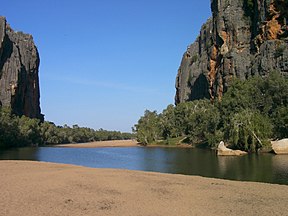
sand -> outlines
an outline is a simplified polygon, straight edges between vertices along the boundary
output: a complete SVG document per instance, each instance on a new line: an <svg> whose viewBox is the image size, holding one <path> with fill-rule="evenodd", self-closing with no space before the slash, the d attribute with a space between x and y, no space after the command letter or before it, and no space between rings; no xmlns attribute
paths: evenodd
<svg viewBox="0 0 288 216"><path fill-rule="evenodd" d="M68 144L55 145L55 147L62 147L79 148L90 148L107 147L135 147L139 146L138 142L135 140L114 140L110 141L98 141L86 143Z"/></svg>
<svg viewBox="0 0 288 216"><path fill-rule="evenodd" d="M47 215L51 216L98 215L157 216L161 215L165 216L174 215L180 216L209 215L288 215L288 186L248 182L241 182L191 176L134 171L107 169L99 169L68 165L41 162L17 161L0 161L0 215L7 216L21 216L25 215L34 216Z"/></svg>
<svg viewBox="0 0 288 216"><path fill-rule="evenodd" d="M63 144L53 145L53 147L59 147L78 148L97 148L102 147L100 148L107 147L144 147L140 143L135 140L113 140L109 141L99 141L84 143L67 144ZM170 148L190 148L194 147L188 144L170 145L163 145L151 144L147 146L144 146L146 147L151 147L151 148L155 147Z"/></svg>

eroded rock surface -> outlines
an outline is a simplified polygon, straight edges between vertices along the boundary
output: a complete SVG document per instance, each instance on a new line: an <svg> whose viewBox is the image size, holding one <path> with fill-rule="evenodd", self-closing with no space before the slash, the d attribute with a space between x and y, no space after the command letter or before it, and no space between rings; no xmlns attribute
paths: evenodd
<svg viewBox="0 0 288 216"><path fill-rule="evenodd" d="M284 0L259 0L255 1L241 0L211 0L212 17L201 27L200 34L194 43L189 46L183 56L176 80L176 91L175 102L176 104L187 101L204 98L216 99L221 100L223 94L227 89L233 78L247 79L251 76L258 74L262 76L266 76L273 71L278 71L282 74L288 76L288 1Z"/></svg>
<svg viewBox="0 0 288 216"><path fill-rule="evenodd" d="M40 105L39 81L38 72L40 60L38 51L33 41L33 37L31 35L13 31L11 27L7 23L5 17L0 17L0 106L10 107L15 114L20 115L25 115L32 118L37 118L43 120L43 115L41 114Z"/></svg>

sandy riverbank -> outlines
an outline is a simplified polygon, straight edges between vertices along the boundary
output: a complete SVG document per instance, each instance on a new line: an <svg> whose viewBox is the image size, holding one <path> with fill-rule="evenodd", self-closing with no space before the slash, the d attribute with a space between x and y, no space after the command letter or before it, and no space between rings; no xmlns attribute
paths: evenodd
<svg viewBox="0 0 288 216"><path fill-rule="evenodd" d="M112 140L110 141L98 141L86 143L65 144L53 145L55 147L60 147L79 148L91 148L110 147L136 147L143 146L135 140ZM162 145L152 144L154 145L149 145L145 147L157 147L176 148L190 148L193 146L185 144L175 145Z"/></svg>
<svg viewBox="0 0 288 216"><path fill-rule="evenodd" d="M57 215L61 216L96 215L119 215L131 216L140 215L144 216L177 215L186 216L201 215L205 216L212 215L287 215L288 186L259 183L231 181L199 177L145 172L107 169L97 169L68 165L39 162L15 161L0 161L0 214L7 216L20 216L24 215L35 216L46 215L52 216Z"/></svg>
<svg viewBox="0 0 288 216"><path fill-rule="evenodd" d="M63 147L80 148L89 148L106 147L134 147L139 146L138 142L135 140L114 140L110 141L99 141L86 143L68 144L55 145L55 147Z"/></svg>

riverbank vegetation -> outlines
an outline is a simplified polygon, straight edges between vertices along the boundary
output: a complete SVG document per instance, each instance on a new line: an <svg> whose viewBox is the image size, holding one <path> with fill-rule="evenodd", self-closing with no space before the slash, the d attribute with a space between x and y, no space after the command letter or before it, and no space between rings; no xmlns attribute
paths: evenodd
<svg viewBox="0 0 288 216"><path fill-rule="evenodd" d="M70 127L66 125L62 126L56 126L54 123L46 121L42 123L37 119L31 119L25 116L19 117L12 114L10 109L6 108L0 108L0 148L19 147L29 146L48 145L55 144L76 143L80 143L96 141L115 140L133 139L133 134L129 133L122 133L118 131L108 131L103 129L95 130L90 128L84 127L79 127L78 125L74 125Z"/></svg>
<svg viewBox="0 0 288 216"><path fill-rule="evenodd" d="M202 144L214 147L222 140L227 143L232 147L250 152L254 152L262 148L269 148L271 139L283 138L288 137L288 80L276 72L272 72L269 77L263 78L259 76L255 76L245 81L235 79L221 100L213 104L207 99L181 103L176 106L170 105L159 114L155 111L146 110L134 128L138 141L145 145L161 143L169 144L173 140L179 143L187 143L195 145Z"/></svg>

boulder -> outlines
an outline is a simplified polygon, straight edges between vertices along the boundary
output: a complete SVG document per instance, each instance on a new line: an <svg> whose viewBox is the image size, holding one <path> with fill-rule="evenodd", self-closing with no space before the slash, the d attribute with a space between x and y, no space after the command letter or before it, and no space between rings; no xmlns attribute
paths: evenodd
<svg viewBox="0 0 288 216"><path fill-rule="evenodd" d="M231 149L226 147L223 141L221 141L218 146L217 151L217 155L220 156L239 156L247 154L247 152L239 150L233 150Z"/></svg>
<svg viewBox="0 0 288 216"><path fill-rule="evenodd" d="M271 141L273 152L274 150L275 154L288 154L288 138L284 139L275 141Z"/></svg>

